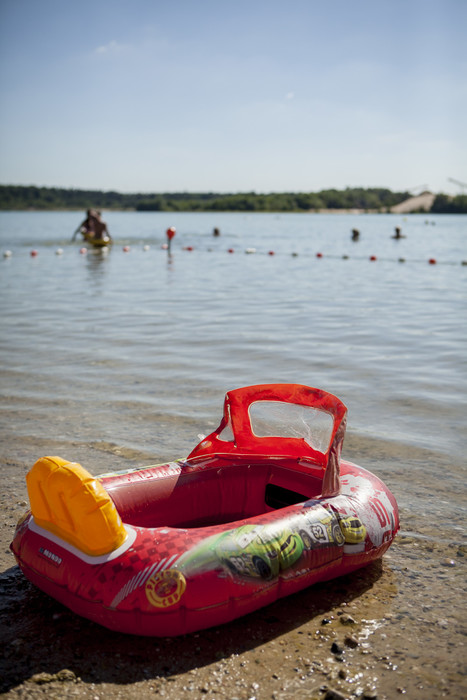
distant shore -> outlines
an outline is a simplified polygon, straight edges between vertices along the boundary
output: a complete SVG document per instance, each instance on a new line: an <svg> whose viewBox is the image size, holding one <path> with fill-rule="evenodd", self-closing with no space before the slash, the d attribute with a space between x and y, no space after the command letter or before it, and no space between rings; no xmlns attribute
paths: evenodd
<svg viewBox="0 0 467 700"><path fill-rule="evenodd" d="M409 192L394 192L386 188L347 188L343 190L330 189L317 192L284 192L263 194L254 192L232 193L191 193L187 192L163 193L138 193L130 194L111 192L0 185L0 211L83 211L94 209L106 211L168 212L173 214L186 213L269 213L273 214L288 213L348 214L379 213L467 213L467 193L452 197L427 191L413 195Z"/></svg>

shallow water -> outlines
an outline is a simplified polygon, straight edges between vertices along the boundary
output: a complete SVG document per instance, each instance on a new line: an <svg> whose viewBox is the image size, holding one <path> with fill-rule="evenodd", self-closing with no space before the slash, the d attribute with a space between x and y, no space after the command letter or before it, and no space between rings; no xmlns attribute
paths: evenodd
<svg viewBox="0 0 467 700"><path fill-rule="evenodd" d="M72 458L77 444L101 446L95 463L85 465L98 474L100 454L118 450L159 460L183 456L198 442L198 434L212 430L220 419L224 392L243 385L270 382L294 382L321 387L339 396L349 408L348 456L371 469L375 461L397 496L422 512L441 487L447 495L449 512L461 505L456 487L464 461L467 375L466 344L466 216L372 215L107 213L105 217L115 241L112 250L80 252L81 243L70 244L71 234L80 221L81 212L1 212L0 217L0 251L13 254L0 260L2 315L2 416L6 435L24 445L47 439L62 443L64 456ZM162 247L169 224L178 228L170 256ZM352 242L350 232L355 226L361 230L360 242ZM405 239L393 240L394 226L401 226ZM440 486L440 460L449 464ZM221 237L212 237L214 226L221 228ZM422 451L414 462L414 448Z"/></svg>

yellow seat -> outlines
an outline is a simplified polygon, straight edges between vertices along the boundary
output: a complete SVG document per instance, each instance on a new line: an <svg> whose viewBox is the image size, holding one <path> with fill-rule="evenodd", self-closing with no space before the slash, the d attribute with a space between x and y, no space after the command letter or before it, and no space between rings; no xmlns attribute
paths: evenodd
<svg viewBox="0 0 467 700"><path fill-rule="evenodd" d="M122 544L126 538L126 531L113 501L100 482L78 463L71 463L59 457L43 457L36 462L26 477L31 510L36 523L89 555L97 556L111 552Z"/></svg>

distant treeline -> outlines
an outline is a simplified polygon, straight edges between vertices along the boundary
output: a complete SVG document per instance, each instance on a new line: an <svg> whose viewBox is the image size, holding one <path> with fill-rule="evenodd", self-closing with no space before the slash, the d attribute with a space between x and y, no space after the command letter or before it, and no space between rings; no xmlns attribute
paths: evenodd
<svg viewBox="0 0 467 700"><path fill-rule="evenodd" d="M112 210L161 211L171 212L194 211L210 212L231 211L299 212L323 209L345 209L354 208L386 211L390 207L404 200L409 196L407 192L395 193L388 189L378 188L371 189L355 188L340 191L335 189L325 190L318 193L287 193L257 194L253 192L232 194L203 193L124 194L113 191L105 192L68 189L15 186L0 186L0 210L85 210L89 208Z"/></svg>
<svg viewBox="0 0 467 700"><path fill-rule="evenodd" d="M323 209L344 209L385 210L407 198L407 193L394 193L387 189L375 188L376 189L348 188L341 191L333 189L318 192L284 193L258 194L254 192L231 194L218 194L214 193L202 194L167 194L153 195L140 202L136 208L140 210L153 211L211 211L219 212L223 211L260 212L298 212L315 211Z"/></svg>
<svg viewBox="0 0 467 700"><path fill-rule="evenodd" d="M295 212L318 211L324 209L356 209L386 212L393 206L409 198L409 192L396 192L383 188L347 188L343 190L330 189L317 192L258 194L254 192L231 194L201 193L124 194L113 191L99 191L37 187L33 186L10 186L0 185L0 210L85 210L91 208L110 210L162 211L171 212L195 211L204 212L240 211L245 212ZM436 197L431 211L438 213L467 213L467 196L463 195L452 198L441 194Z"/></svg>
<svg viewBox="0 0 467 700"><path fill-rule="evenodd" d="M467 195L458 195L453 197L443 194L438 194L433 203L431 210L432 213L467 213Z"/></svg>

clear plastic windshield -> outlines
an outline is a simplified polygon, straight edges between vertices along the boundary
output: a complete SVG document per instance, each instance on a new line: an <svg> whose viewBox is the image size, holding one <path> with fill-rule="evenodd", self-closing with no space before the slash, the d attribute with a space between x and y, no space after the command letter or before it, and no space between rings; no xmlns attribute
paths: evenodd
<svg viewBox="0 0 467 700"><path fill-rule="evenodd" d="M228 442L232 442L234 441L234 437L230 423L228 423L219 435L219 440L225 441Z"/></svg>
<svg viewBox="0 0 467 700"><path fill-rule="evenodd" d="M276 401L257 401L250 405L249 410L252 432L258 437L279 437L302 438L314 449L322 453L326 453L329 447L332 434L334 419L329 413L312 407Z"/></svg>

